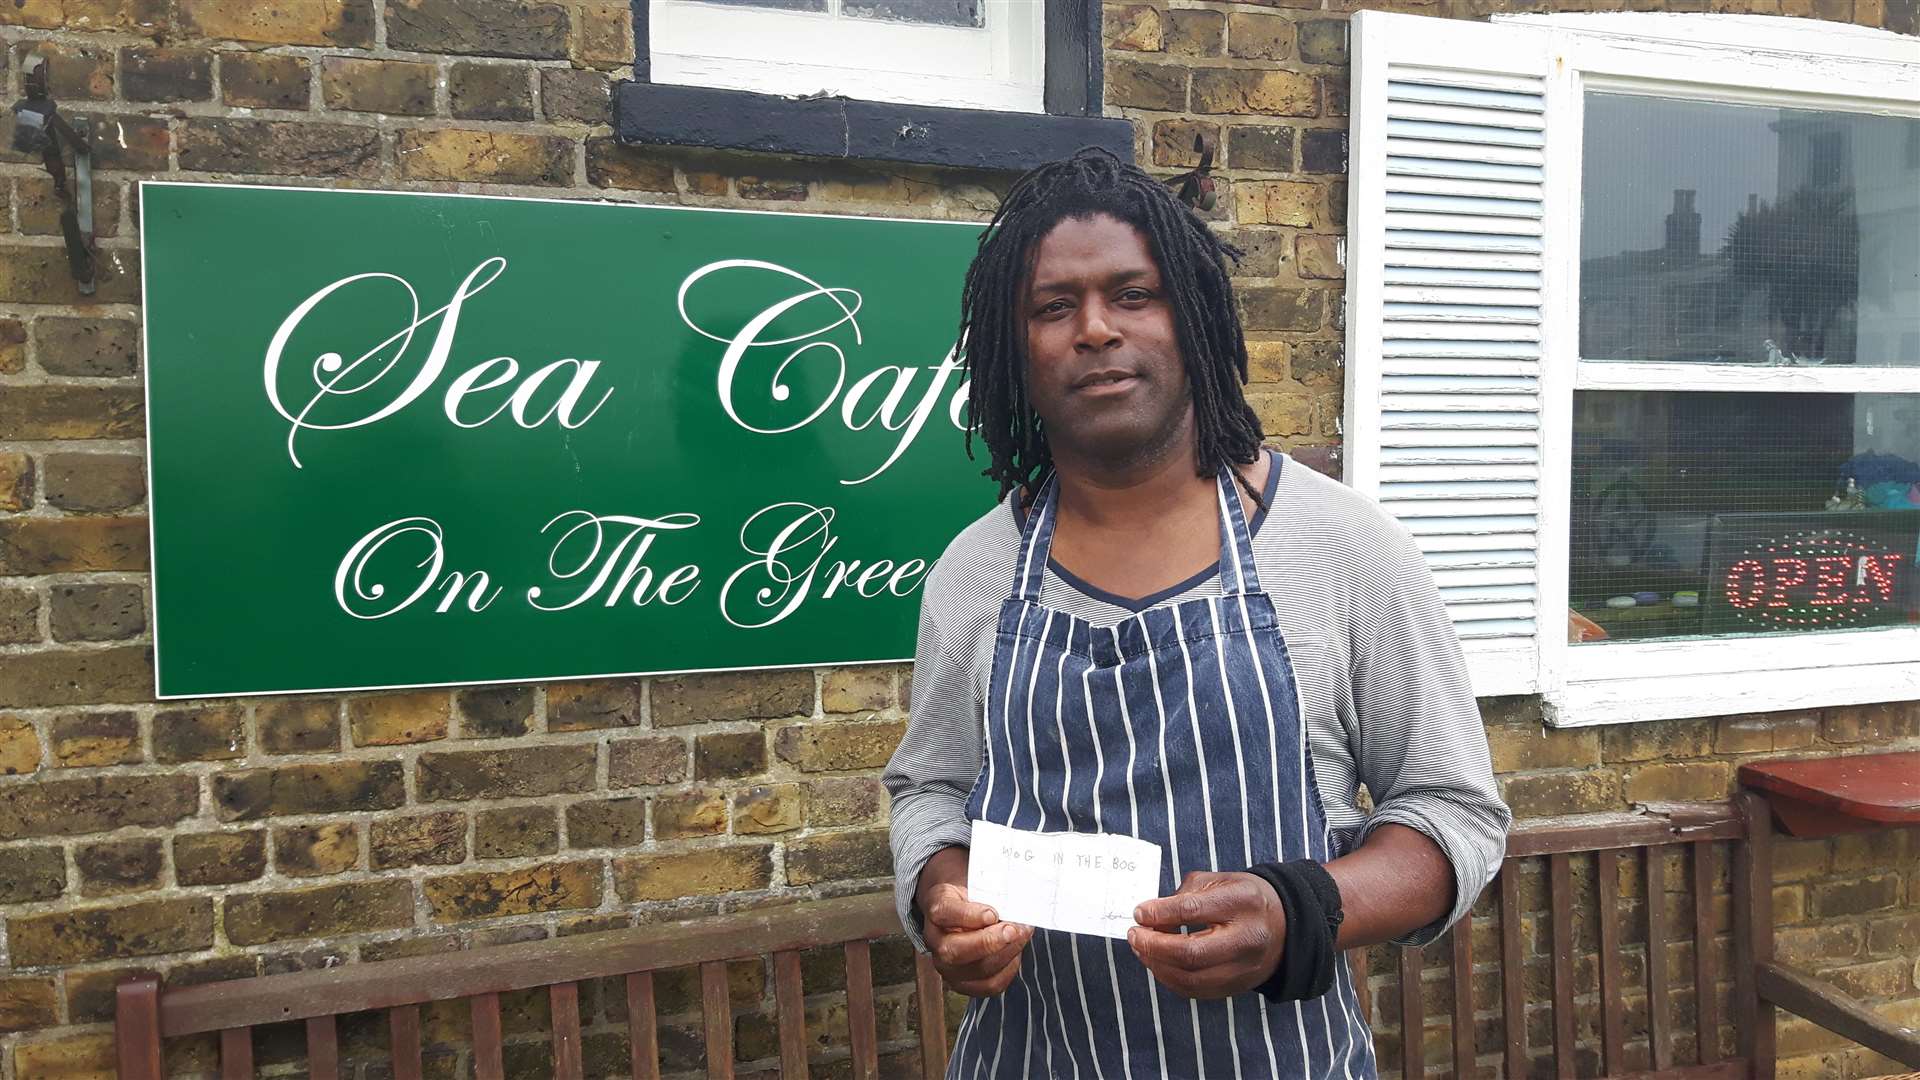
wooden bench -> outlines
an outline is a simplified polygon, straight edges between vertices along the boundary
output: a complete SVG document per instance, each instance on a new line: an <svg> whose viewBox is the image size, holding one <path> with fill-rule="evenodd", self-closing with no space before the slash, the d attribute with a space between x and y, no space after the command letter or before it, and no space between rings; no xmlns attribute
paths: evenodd
<svg viewBox="0 0 1920 1080"><path fill-rule="evenodd" d="M1750 840L1758 875L1771 882L1771 836L1775 819L1793 836L1814 837L1920 825L1920 752L1898 752L1756 762L1741 766L1740 782L1751 790L1740 798L1762 800L1772 813L1759 813ZM1760 1033L1758 1046L1768 1059L1760 1080L1771 1080L1775 1007L1783 1008L1912 1068L1920 1069L1920 1031L1895 1024L1826 982L1777 962L1772 945L1771 892L1763 891L1754 896L1756 1021Z"/></svg>
<svg viewBox="0 0 1920 1080"><path fill-rule="evenodd" d="M1653 805L1635 812L1527 822L1513 829L1503 870L1491 890L1499 923L1498 958L1475 958L1473 915L1430 950L1449 958L1451 1057L1455 1077L1474 1075L1496 1055L1506 1077L1527 1077L1538 1053L1557 1078L1587 1073L1636 1080L1730 1080L1773 1076L1773 1002L1897 1058L1912 1038L1856 1003L1797 998L1800 975L1772 962L1770 815L1765 799L1749 791L1726 803ZM890 895L873 894L567 938L166 990L150 977L120 986L117 1023L120 1075L127 1080L160 1080L163 1038L218 1031L223 1078L252 1077L256 1026L303 1021L307 1075L313 1080L339 1076L338 1015L384 1009L394 1080L417 1080L422 1074L422 1006L465 998L471 1017L472 1074L478 1080L504 1077L501 994L545 988L551 1007L550 1053L555 1080L583 1077L580 985L592 979L624 980L632 1077L658 1077L662 1068L653 994L655 974L682 967L699 969L704 1067L709 1078L735 1075L734 1013L727 982L727 962L770 957L780 1076L806 1078L809 1049L801 951L831 945L843 953L851 1075L864 1080L881 1072L870 944L899 935ZM1399 1062L1403 1076L1423 1075L1426 1066L1425 949L1398 948L1376 982L1398 982ZM948 1050L944 987L925 956L914 957L912 1067L927 1078L943 1074ZM1624 867L1639 874L1644 902L1646 1046L1628 1032L1620 881ZM1734 1053L1722 1055L1716 955L1715 845L1731 856ZM1536 876L1544 882L1552 990L1543 1004L1528 996L1523 890ZM1597 1055L1577 1045L1576 910L1592 913L1597 984ZM1680 1045L1673 986L1664 960L1669 943L1705 943L1693 949L1694 1020L1690 1052ZM1498 977L1502 1045L1483 1056L1474 1035L1495 1003L1475 1001L1474 972ZM1673 926L1665 906L1669 855L1685 851L1693 911ZM1545 1006L1551 1037L1536 1049L1524 1021L1530 1006ZM1348 956L1361 986L1368 986L1368 951ZM1592 858L1585 890L1576 885L1574 865Z"/></svg>

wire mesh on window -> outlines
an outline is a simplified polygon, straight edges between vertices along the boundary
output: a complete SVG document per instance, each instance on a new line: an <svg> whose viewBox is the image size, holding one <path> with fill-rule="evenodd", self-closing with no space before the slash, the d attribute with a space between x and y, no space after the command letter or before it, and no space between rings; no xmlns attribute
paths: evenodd
<svg viewBox="0 0 1920 1080"><path fill-rule="evenodd" d="M1580 291L1580 347L1583 360L1804 365L1920 366L1920 145L1920 118L1763 107L1592 92L1585 96Z"/></svg>
<svg viewBox="0 0 1920 1080"><path fill-rule="evenodd" d="M984 0L703 0L696 0L700 2L793 11L820 12L845 17L950 27L979 28L984 26Z"/></svg>
<svg viewBox="0 0 1920 1080"><path fill-rule="evenodd" d="M1920 624L1920 394L1877 394L1582 391L1575 394L1571 516L1569 640L1574 643L1837 630Z"/></svg>

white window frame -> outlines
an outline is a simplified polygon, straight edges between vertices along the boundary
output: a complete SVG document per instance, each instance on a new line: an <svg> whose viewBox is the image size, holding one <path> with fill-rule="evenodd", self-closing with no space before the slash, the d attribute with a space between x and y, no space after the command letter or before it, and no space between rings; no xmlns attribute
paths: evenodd
<svg viewBox="0 0 1920 1080"><path fill-rule="evenodd" d="M827 12L790 11L689 0L650 0L648 31L651 81L792 96L829 95L884 102L1044 114L1044 1L1040 0L982 0L984 26L975 29L840 16L841 0L828 0Z"/></svg>
<svg viewBox="0 0 1920 1080"><path fill-rule="evenodd" d="M1545 52L1547 133L1540 381L1541 443L1538 513L1537 672L1523 651L1514 663L1470 655L1477 693L1538 692L1554 726L1579 726L1920 699L1920 626L1812 634L1570 645L1561 613L1569 608L1572 404L1577 389L1920 393L1920 368L1834 370L1667 363L1581 362L1579 355L1580 193L1585 92L1599 90L1729 103L1821 108L1920 117L1920 42L1888 32L1803 19L1683 14L1591 14L1500 17L1503 38L1490 43L1484 25L1393 14L1356 16L1359 55L1365 58L1371 34L1383 55L1387 33L1421 34L1451 55L1473 56L1472 71L1495 71L1503 61L1486 56L1489 48L1512 49L1516 32ZM1349 395L1349 438L1379 437L1378 421ZM1368 73L1357 60L1355 98L1368 92L1361 80L1383 77L1384 65ZM1350 477L1377 484L1377 464L1350 471ZM1373 287L1356 281L1348 297Z"/></svg>

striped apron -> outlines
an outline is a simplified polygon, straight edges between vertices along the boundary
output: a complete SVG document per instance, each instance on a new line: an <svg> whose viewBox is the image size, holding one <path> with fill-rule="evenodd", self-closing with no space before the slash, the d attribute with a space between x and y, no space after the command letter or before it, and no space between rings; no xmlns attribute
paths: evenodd
<svg viewBox="0 0 1920 1080"><path fill-rule="evenodd" d="M1255 862L1309 858L1325 861L1337 855L1318 796L1294 676L1270 598L1260 589L1247 522L1225 469L1218 478L1223 594L1146 610L1111 628L1100 628L1039 603L1057 510L1057 486L1050 478L1024 525L1015 588L1000 613L985 715L983 767L967 802L970 817L1028 830L1124 833L1162 845L1161 895L1173 893L1189 870L1239 870ZM1002 995L972 1000L957 1033L949 1077L1374 1078L1372 1044L1344 961L1328 994L1308 1002L1270 1003L1255 992L1207 1002L1180 997L1156 982L1124 941L1040 929L1022 955L1018 976Z"/></svg>

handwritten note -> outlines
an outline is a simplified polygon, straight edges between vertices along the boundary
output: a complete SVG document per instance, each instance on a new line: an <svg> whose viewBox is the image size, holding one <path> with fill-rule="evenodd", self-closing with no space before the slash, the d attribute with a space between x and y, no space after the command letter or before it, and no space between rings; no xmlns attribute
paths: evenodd
<svg viewBox="0 0 1920 1080"><path fill-rule="evenodd" d="M1161 850L1155 843L1124 835L1026 831L977 820L973 822L967 887L970 900L991 905L1002 921L1076 933L1122 938L1134 924L1133 911L1138 903L1158 896Z"/></svg>

